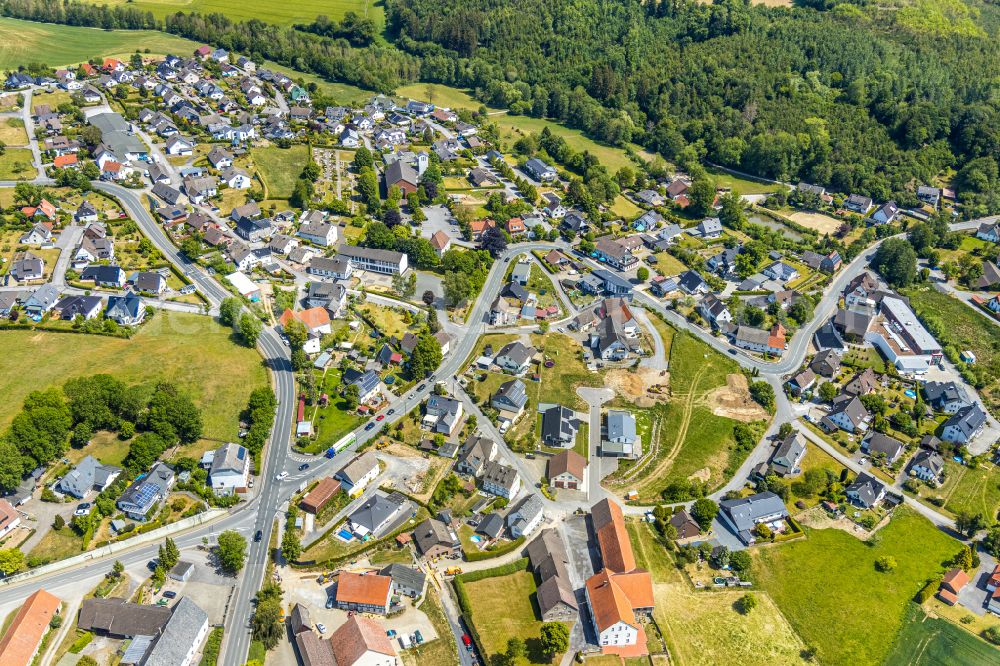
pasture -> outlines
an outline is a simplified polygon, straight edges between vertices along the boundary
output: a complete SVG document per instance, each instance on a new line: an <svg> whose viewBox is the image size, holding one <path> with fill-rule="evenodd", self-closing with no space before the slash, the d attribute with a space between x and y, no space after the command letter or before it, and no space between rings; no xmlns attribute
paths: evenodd
<svg viewBox="0 0 1000 666"><path fill-rule="evenodd" d="M0 357L0 391L6 397L0 408L0 427L5 428L20 409L27 393L61 385L69 378L107 372L127 384L173 381L190 395L202 412L205 438L235 441L238 433L238 413L244 408L252 390L267 383L267 375L257 351L234 344L230 331L206 316L160 310L132 339L49 332L21 331L0 331L0 345L5 351Z"/></svg>
<svg viewBox="0 0 1000 666"><path fill-rule="evenodd" d="M24 21L0 17L0 69L15 69L20 65L39 62L52 66L76 64L91 58L110 56L124 57L139 50L153 54L179 53L190 54L199 45L194 42L158 31L107 30Z"/></svg>
<svg viewBox="0 0 1000 666"><path fill-rule="evenodd" d="M805 529L807 538L781 544L753 549L754 561L753 580L772 597L780 610L807 644L815 646L819 663L871 664L884 662L905 620L910 600L927 581L943 572L942 564L959 550L961 544L935 528L932 524L909 508L899 507L889 524L878 532L870 544L838 529ZM897 564L893 572L879 573L873 565L880 556L892 556Z"/></svg>
<svg viewBox="0 0 1000 666"><path fill-rule="evenodd" d="M250 3L237 0L101 0L93 4L123 5L127 4L138 9L151 12L160 19L177 12L196 12L201 14L220 13L235 21L254 19L279 25L288 25L311 22L322 13L332 19L340 20L348 10L372 18L379 30L383 29L385 20L383 7L374 0L301 0L297 2L279 2L275 0L266 0Z"/></svg>
<svg viewBox="0 0 1000 666"><path fill-rule="evenodd" d="M251 155L259 175L266 185L269 199L286 199L291 196L295 183L307 162L309 151L308 147L304 145L294 145L289 148L268 147L252 149Z"/></svg>

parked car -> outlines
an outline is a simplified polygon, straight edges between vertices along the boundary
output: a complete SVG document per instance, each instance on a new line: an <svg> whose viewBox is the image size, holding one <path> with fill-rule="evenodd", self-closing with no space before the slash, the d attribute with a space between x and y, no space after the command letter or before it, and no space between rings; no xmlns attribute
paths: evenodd
<svg viewBox="0 0 1000 666"><path fill-rule="evenodd" d="M75 510L73 515L80 516L86 516L90 514L91 508L91 504L88 502L84 502L79 504Z"/></svg>
<svg viewBox="0 0 1000 666"><path fill-rule="evenodd" d="M365 431L369 431L375 427L375 422L371 422L366 425L364 429Z"/></svg>
<svg viewBox="0 0 1000 666"><path fill-rule="evenodd" d="M163 592L163 597L164 597L168 599L174 599L177 595L178 594L174 591L170 590Z"/></svg>
<svg viewBox="0 0 1000 666"><path fill-rule="evenodd" d="M325 604L325 608L327 609L331 609L334 607L335 603L335 599L332 597L328 597Z"/></svg>
<svg viewBox="0 0 1000 666"><path fill-rule="evenodd" d="M320 634L324 634L326 632L326 628L324 624L320 623L316 623L316 629L318 630Z"/></svg>
<svg viewBox="0 0 1000 666"><path fill-rule="evenodd" d="M379 422L385 419L385 414L380 414L376 417L376 421Z"/></svg>

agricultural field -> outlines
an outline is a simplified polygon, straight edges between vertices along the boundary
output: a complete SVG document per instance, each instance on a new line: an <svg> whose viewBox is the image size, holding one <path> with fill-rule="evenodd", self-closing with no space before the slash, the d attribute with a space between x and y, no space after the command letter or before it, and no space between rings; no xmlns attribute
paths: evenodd
<svg viewBox="0 0 1000 666"><path fill-rule="evenodd" d="M908 607L903 626L899 634L892 651L885 662L886 666L935 666L941 664L962 664L966 666L985 666L1000 662L1000 650L950 622L939 618L928 617L917 604L911 603Z"/></svg>
<svg viewBox="0 0 1000 666"><path fill-rule="evenodd" d="M294 145L286 149L275 147L257 148L252 150L251 154L258 173L266 186L268 199L286 199L291 196L295 183L307 162L309 154L309 146L301 145Z"/></svg>
<svg viewBox="0 0 1000 666"><path fill-rule="evenodd" d="M635 163L627 154L624 148L601 144L585 136L582 131L569 128L556 122L539 118L502 113L491 116L490 120L497 124L501 141L508 149L522 136L529 134L538 134L547 126L554 135L562 136L573 150L591 152L612 174L626 166L634 169Z"/></svg>
<svg viewBox="0 0 1000 666"><path fill-rule="evenodd" d="M40 62L52 66L75 64L96 57L114 56L123 57L140 50L155 54L178 53L189 54L200 45L185 39L157 31L104 30L89 28L23 21L9 18L0 18L0 44L5 45L0 51L0 69L11 69L27 63Z"/></svg>
<svg viewBox="0 0 1000 666"><path fill-rule="evenodd" d="M207 316L159 310L132 339L32 331L0 331L0 345L5 351L0 357L0 391L6 397L0 409L0 427L5 428L20 409L26 395L32 391L61 385L71 377L109 372L125 383L174 382L189 394L202 411L205 437L222 440L235 440L238 434L238 412L243 409L252 390L267 383L266 372L257 351L232 343L229 329L220 326ZM38 358L44 358L46 363L37 363ZM31 372L22 372L30 366Z"/></svg>
<svg viewBox="0 0 1000 666"><path fill-rule="evenodd" d="M748 665L785 664L803 663L799 653L805 646L768 595L754 590L759 605L748 615L742 615L734 609L734 602L744 594L738 591L695 591L677 570L663 546L655 540L651 527L645 523L631 521L626 524L639 566L649 570L653 574L655 606L654 618L662 630L669 649L677 663L710 665L739 663Z"/></svg>
<svg viewBox="0 0 1000 666"><path fill-rule="evenodd" d="M800 211L788 213L787 217L796 223L802 226L813 230L820 234L834 234L843 223L839 220L823 213Z"/></svg>
<svg viewBox="0 0 1000 666"><path fill-rule="evenodd" d="M455 87L433 83L414 83L397 88L395 96L405 102L412 99L429 102L441 107L449 108L456 110L464 109L475 112L484 105L477 100L467 91Z"/></svg>
<svg viewBox="0 0 1000 666"><path fill-rule="evenodd" d="M201 14L220 13L235 21L242 21L254 19L279 25L288 25L311 22L321 13L332 19L339 20L349 11L372 18L380 30L384 27L385 18L382 5L374 0L305 0L301 2L278 2L274 0L265 0L251 4L234 0L111 0L107 2L102 0L93 4L122 5L128 3L131 7L150 12L156 17L161 19L176 12L196 12Z"/></svg>
<svg viewBox="0 0 1000 666"><path fill-rule="evenodd" d="M819 663L884 663L904 622L910 600L927 580L943 572L942 563L954 555L961 545L910 509L900 506L889 524L878 532L872 543L868 544L841 530L805 528L807 538L754 549L754 580L775 602L779 609L806 643L816 647ZM889 573L879 573L874 566L875 560L882 556L892 556L897 567Z"/></svg>
<svg viewBox="0 0 1000 666"><path fill-rule="evenodd" d="M653 422L651 441L643 441L643 456L635 464L622 466L608 480L617 491L638 490L640 502L654 502L669 483L697 480L706 482L712 488L726 480L725 470L741 461L732 460L733 429L738 419L745 420L766 419L766 412L750 401L737 364L687 333L675 333L670 342L670 398L666 404L661 402L651 407Z"/></svg>

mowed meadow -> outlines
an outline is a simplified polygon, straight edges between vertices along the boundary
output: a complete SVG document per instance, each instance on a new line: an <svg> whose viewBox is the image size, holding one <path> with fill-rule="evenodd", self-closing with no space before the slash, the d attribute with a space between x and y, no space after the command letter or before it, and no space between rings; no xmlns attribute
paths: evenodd
<svg viewBox="0 0 1000 666"><path fill-rule="evenodd" d="M339 20L349 11L372 18L381 31L385 21L383 6L375 0L300 0L296 2L284 2L277 0L258 0L254 2L239 0L139 0L132 2L128 0L90 0L94 4L114 6L128 4L135 8L152 12L154 16L161 19L177 12L196 12L202 14L218 13L236 21L254 19L278 25L288 25L311 22L320 14Z"/></svg>
<svg viewBox="0 0 1000 666"><path fill-rule="evenodd" d="M94 58L112 56L127 56L137 50L161 55L169 53L191 53L198 45L192 41L157 31L104 30L100 29L40 23L0 17L0 69L6 70L30 63L42 63L52 67L75 64Z"/></svg>

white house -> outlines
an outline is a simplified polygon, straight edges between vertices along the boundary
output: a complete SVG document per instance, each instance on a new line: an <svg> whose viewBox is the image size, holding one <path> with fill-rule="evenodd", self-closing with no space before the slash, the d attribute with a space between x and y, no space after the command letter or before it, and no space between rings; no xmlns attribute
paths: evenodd
<svg viewBox="0 0 1000 666"><path fill-rule="evenodd" d="M0 499L0 538L4 537L9 533L20 525L20 514L6 499Z"/></svg>
<svg viewBox="0 0 1000 666"><path fill-rule="evenodd" d="M367 485L377 477L380 471L378 459L373 452L368 451L355 458L334 475L336 479L341 481L346 492L351 496L361 495Z"/></svg>
<svg viewBox="0 0 1000 666"><path fill-rule="evenodd" d="M215 450L209 474L210 483L214 492L219 495L228 495L248 487L251 457L245 447L233 443L229 443Z"/></svg>

